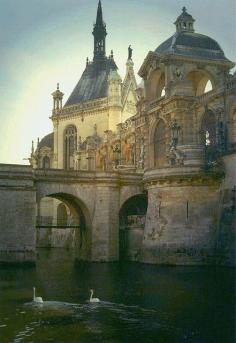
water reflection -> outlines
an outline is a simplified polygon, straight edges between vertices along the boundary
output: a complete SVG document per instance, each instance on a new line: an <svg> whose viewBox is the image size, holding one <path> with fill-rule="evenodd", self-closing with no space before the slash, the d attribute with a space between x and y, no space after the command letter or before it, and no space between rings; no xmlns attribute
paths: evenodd
<svg viewBox="0 0 236 343"><path fill-rule="evenodd" d="M0 331L1 343L16 342L32 342L36 343L51 342L63 343L72 342L100 342L104 343L131 342L184 343L232 343L234 339L234 270L222 268L218 269L202 267L181 267L171 268L137 264L75 263L73 253L68 251L57 249L51 251L41 250L39 254L36 268L6 268L0 270ZM32 286L37 286L37 293L44 298L44 304L36 304L32 302ZM96 296L102 300L100 303L88 303L90 288L95 288Z"/></svg>

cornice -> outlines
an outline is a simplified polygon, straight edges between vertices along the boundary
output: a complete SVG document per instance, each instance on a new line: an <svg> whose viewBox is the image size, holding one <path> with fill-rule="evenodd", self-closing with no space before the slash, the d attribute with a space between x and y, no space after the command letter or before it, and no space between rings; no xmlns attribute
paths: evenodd
<svg viewBox="0 0 236 343"><path fill-rule="evenodd" d="M104 98L93 100L87 102L83 102L77 105L69 106L65 107L58 111L57 112L53 111L53 114L51 118L54 122L54 120L59 120L77 117L79 117L83 118L90 115L95 115L104 111L108 111L108 97Z"/></svg>
<svg viewBox="0 0 236 343"><path fill-rule="evenodd" d="M150 188L158 186L158 187L162 187L193 186L211 186L218 187L224 175L223 172L212 172L206 173L202 171L199 167L189 166L188 167L172 168L164 168L153 170L149 170L145 171L144 176L144 182L145 188Z"/></svg>

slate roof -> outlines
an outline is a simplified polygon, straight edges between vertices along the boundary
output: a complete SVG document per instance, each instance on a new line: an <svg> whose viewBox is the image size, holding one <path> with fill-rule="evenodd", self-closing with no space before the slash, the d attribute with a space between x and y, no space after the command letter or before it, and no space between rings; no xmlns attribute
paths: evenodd
<svg viewBox="0 0 236 343"><path fill-rule="evenodd" d="M54 145L54 134L53 132L49 134L42 138L43 139L39 142L39 146L38 146L39 148L48 147L52 149L53 149Z"/></svg>
<svg viewBox="0 0 236 343"><path fill-rule="evenodd" d="M223 51L218 43L213 39L205 35L200 34L193 32L189 32L183 31L181 32L177 32L172 36L161 44L155 51L156 52L162 54L173 54L206 59L217 60L224 60L229 61L225 56Z"/></svg>
<svg viewBox="0 0 236 343"><path fill-rule="evenodd" d="M68 99L64 107L77 104L81 102L86 101L92 100L100 98L107 97L108 93L108 79L110 71L118 69L113 59L105 57L105 58L88 63L85 70L82 75L81 78Z"/></svg>

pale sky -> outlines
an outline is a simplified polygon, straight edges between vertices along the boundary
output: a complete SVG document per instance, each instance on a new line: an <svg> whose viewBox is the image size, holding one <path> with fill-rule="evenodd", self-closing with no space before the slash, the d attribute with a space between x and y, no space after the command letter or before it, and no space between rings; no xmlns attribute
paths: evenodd
<svg viewBox="0 0 236 343"><path fill-rule="evenodd" d="M77 83L85 67L86 56L92 59L93 53L93 44L92 27L95 20L98 0L0 0L0 85L1 95L0 118L0 163L8 163L29 164L24 158L30 157L31 141L52 132L52 125L50 119L52 104L51 94L56 88L56 83L60 82L60 89L65 93L64 103ZM128 44L132 45L136 73L148 52L156 49L156 47L175 32L174 22L180 13L183 6L187 6L187 11L196 19L195 28L196 32L208 35L217 40L229 59L235 61L235 0L102 0L104 19L107 25L107 56L114 49L114 57L119 69L120 76L124 77Z"/></svg>

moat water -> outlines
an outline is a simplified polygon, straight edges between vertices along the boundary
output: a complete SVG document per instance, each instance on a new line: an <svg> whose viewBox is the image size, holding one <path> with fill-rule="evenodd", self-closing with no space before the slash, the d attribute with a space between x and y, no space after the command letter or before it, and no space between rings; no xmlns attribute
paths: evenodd
<svg viewBox="0 0 236 343"><path fill-rule="evenodd" d="M94 263L75 263L73 254L65 250L55 249L50 251L46 250L40 250L36 267L0 267L0 343L18 343L23 342L42 343L46 342L65 343L91 343L95 342L108 343L144 342L153 343L233 343L235 338L234 334L235 328L234 318L235 312L235 270L228 268L191 267L164 267L131 263L120 264ZM32 301L32 286L37 286L37 292L45 301L43 305L34 305ZM95 289L95 297L100 297L101 303L91 304L87 302L90 287Z"/></svg>

